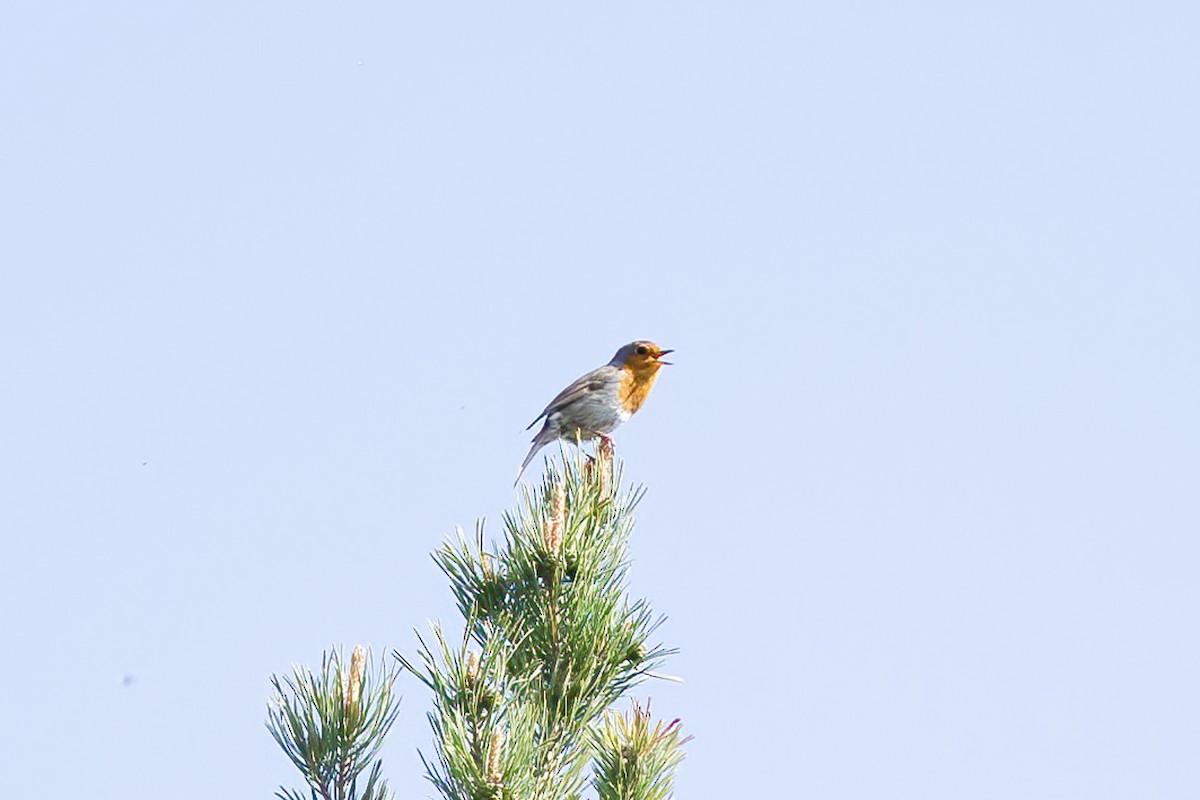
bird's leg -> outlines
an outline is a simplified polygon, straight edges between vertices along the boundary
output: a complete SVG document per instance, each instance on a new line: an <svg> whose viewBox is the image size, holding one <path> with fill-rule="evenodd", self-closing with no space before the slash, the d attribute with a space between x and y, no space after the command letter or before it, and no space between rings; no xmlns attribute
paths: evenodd
<svg viewBox="0 0 1200 800"><path fill-rule="evenodd" d="M585 481L590 481L592 478L594 469L597 459L581 447L580 450L586 460L583 464L583 469L582 474Z"/></svg>
<svg viewBox="0 0 1200 800"><path fill-rule="evenodd" d="M564 437L564 440L575 446L589 463L595 460L593 456L587 452L583 445L582 432L577 430L575 438L568 438Z"/></svg>

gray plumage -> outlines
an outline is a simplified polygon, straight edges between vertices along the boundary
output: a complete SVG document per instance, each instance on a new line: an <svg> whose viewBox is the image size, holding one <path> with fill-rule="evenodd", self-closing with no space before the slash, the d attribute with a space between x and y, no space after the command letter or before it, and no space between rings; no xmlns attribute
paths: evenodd
<svg viewBox="0 0 1200 800"><path fill-rule="evenodd" d="M644 400L660 366L669 363L660 360L661 356L673 351L661 349L652 342L639 340L621 347L607 364L584 375L570 384L552 400L527 429L531 429L541 420L545 420L517 474L517 482L538 451L547 444L560 438L570 441L605 438L631 417Z"/></svg>
<svg viewBox="0 0 1200 800"><path fill-rule="evenodd" d="M559 438L575 441L577 433L580 440L588 440L609 434L630 417L630 413L623 408L619 399L619 391L624 372L622 367L609 363L582 376L557 395L527 428L532 429L541 419L545 420L517 474L517 481L542 447Z"/></svg>

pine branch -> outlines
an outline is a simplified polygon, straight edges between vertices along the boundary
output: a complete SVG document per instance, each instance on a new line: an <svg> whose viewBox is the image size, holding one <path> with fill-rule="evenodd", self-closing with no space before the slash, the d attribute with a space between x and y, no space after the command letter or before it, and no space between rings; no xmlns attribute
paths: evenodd
<svg viewBox="0 0 1200 800"><path fill-rule="evenodd" d="M646 601L626 597L627 544L641 490L619 493L620 475L609 454L601 452L599 462L585 462L582 455L548 466L540 491L526 489L518 513L505 515L503 543L489 552L481 523L470 540L462 531L433 554L448 579L464 624L462 639L450 646L440 625L433 625L433 641L420 640L419 665L396 653L398 659L433 691L434 709L429 716L435 736L436 761L425 760L428 777L447 800L510 798L556 800L581 796L585 770L603 738L597 738L607 709L674 651L647 642L663 619L655 618ZM665 760L656 786L666 786L679 757Z"/></svg>
<svg viewBox="0 0 1200 800"><path fill-rule="evenodd" d="M360 646L354 649L348 669L343 669L342 655L335 649L323 655L320 673L315 673L303 666L294 666L291 676L271 676L274 693L268 708L267 726L275 740L305 778L313 800L385 800L390 794L381 775L381 761L374 760L398 712L398 700L392 692L397 673L382 663L376 668L371 668L367 651ZM303 800L301 793L281 788L277 795L284 800ZM357 780L370 765L371 769L362 792L358 791Z"/></svg>
<svg viewBox="0 0 1200 800"><path fill-rule="evenodd" d="M678 719L665 726L660 720L651 727L649 702L644 710L635 700L631 713L626 716L609 713L594 735L595 757L593 784L600 800L662 800L671 794L675 769L685 756L681 747L692 737L682 737Z"/></svg>

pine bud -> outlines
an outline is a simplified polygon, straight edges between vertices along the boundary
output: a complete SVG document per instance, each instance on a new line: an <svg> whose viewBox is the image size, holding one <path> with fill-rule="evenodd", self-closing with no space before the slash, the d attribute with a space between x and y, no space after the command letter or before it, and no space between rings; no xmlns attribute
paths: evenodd
<svg viewBox="0 0 1200 800"><path fill-rule="evenodd" d="M346 713L352 713L357 707L362 691L366 657L366 651L363 646L357 645L352 652L349 674L345 676L343 685L344 693L344 705Z"/></svg>
<svg viewBox="0 0 1200 800"><path fill-rule="evenodd" d="M558 482L554 486L550 510L550 517L546 522L544 532L544 542L547 550L552 556L557 556L561 549L561 539L562 529L565 517L565 489L562 483Z"/></svg>
<svg viewBox="0 0 1200 800"><path fill-rule="evenodd" d="M466 669L466 679L468 684L472 684L478 680L481 670L481 664L480 655L475 651L469 651L468 654Z"/></svg>
<svg viewBox="0 0 1200 800"><path fill-rule="evenodd" d="M497 785L501 783L503 776L501 763L503 746L505 738L504 731L498 728L493 731L491 738L487 756L486 773L485 779L489 784Z"/></svg>
<svg viewBox="0 0 1200 800"><path fill-rule="evenodd" d="M597 468L599 476L602 496L609 495L614 466L614 450L612 440L606 437L600 439L596 447L597 459Z"/></svg>

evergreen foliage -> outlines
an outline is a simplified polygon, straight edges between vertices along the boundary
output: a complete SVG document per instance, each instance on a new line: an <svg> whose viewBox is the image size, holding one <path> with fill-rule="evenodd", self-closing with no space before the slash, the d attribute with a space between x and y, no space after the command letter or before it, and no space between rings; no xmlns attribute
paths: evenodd
<svg viewBox="0 0 1200 800"><path fill-rule="evenodd" d="M434 625L432 643L422 640L419 666L396 654L433 691L435 708L429 717L435 734L436 762L426 762L429 777L447 800L498 800L502 798L557 800L580 797L589 763L594 762L594 784L604 799L653 800L667 796L684 740L675 724L644 733L649 718L637 707L630 718L605 714L614 702L651 673L672 651L649 641L660 622L643 599L631 601L626 594L626 548L640 491L619 492L620 468L602 447L595 462L563 457L561 467L550 461L540 490L526 490L518 513L505 516L503 541L496 551L487 551L482 524L470 539L461 531L433 555L448 578L464 623L464 636L451 647L440 625Z"/></svg>
<svg viewBox="0 0 1200 800"><path fill-rule="evenodd" d="M684 757L682 747L691 737L683 738L678 720L665 725L660 721L651 726L649 703L644 710L635 700L628 716L606 713L605 724L595 731L595 763L593 783L601 800L662 800L670 795L674 769Z"/></svg>
<svg viewBox="0 0 1200 800"><path fill-rule="evenodd" d="M629 715L613 714L611 707L675 652L649 640L663 619L655 616L645 600L631 600L626 593L627 544L641 490L620 492L620 467L606 448L598 447L595 461L581 454L549 462L540 488L524 488L518 512L505 515L502 541L488 549L482 522L470 537L461 530L432 555L449 580L463 623L460 636L449 638L439 622L421 641L415 660L395 652L396 660L431 690L435 758L423 757L428 777L446 800L573 800L582 796L591 767L591 784L600 800L662 800L670 795L675 770L684 756L679 722L652 722L648 710L635 702ZM354 795L354 778L366 768L396 715L391 695L394 673L362 683L361 707L350 706L338 656L333 656L316 676L301 668L282 682L274 677L276 694L268 727L309 783L313 800L382 800L387 794L376 761L363 794ZM284 800L303 800L298 793L279 793Z"/></svg>
<svg viewBox="0 0 1200 800"><path fill-rule="evenodd" d="M274 691L268 711L267 725L273 737L306 779L312 800L384 800L390 796L381 774L382 761L376 759L360 793L357 780L375 758L398 712L398 700L392 692L397 673L381 664L376 668L370 667L368 652L360 646L353 650L349 669L344 669L341 655L335 649L323 656L321 668L316 674L304 666L295 666L291 676L272 676ZM282 788L276 794L283 800L303 800L302 793Z"/></svg>

